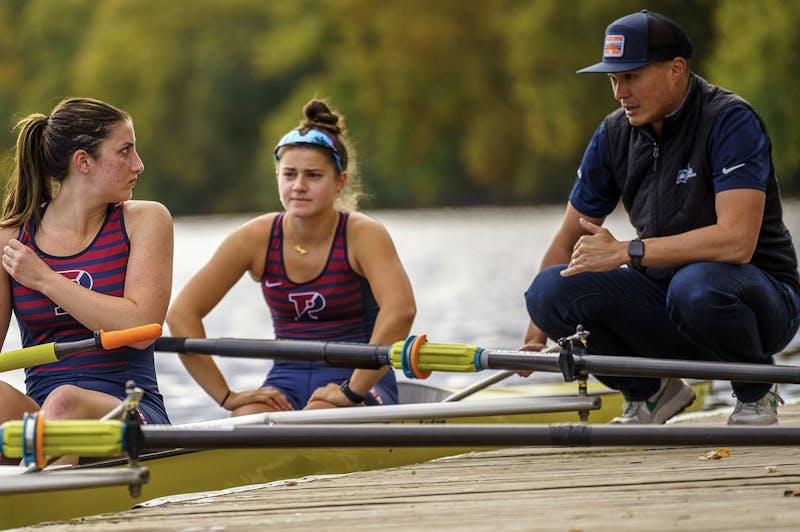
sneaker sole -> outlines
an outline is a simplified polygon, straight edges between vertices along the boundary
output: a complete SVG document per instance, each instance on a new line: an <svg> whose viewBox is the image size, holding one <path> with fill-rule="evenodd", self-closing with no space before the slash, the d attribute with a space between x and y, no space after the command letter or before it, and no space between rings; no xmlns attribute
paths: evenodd
<svg viewBox="0 0 800 532"><path fill-rule="evenodd" d="M731 422L730 417L726 425L733 426L779 426L780 424L777 419L773 421L765 422L747 422L737 421Z"/></svg>
<svg viewBox="0 0 800 532"><path fill-rule="evenodd" d="M684 387L679 394L674 397L670 402L664 405L654 417L654 422L657 424L663 424L668 420L684 411L690 406L692 405L696 398L696 395L693 389L689 385L684 385ZM663 416L662 413L672 411L668 416ZM671 405L677 405L674 411L670 410L674 407Z"/></svg>

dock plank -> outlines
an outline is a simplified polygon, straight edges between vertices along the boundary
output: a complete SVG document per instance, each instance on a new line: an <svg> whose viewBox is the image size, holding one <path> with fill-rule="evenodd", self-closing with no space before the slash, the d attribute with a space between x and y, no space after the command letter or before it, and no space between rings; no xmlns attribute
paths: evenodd
<svg viewBox="0 0 800 532"><path fill-rule="evenodd" d="M284 484L178 502L33 527L37 531L223 530L251 530L271 528L283 530L403 530L420 529L459 530L550 530L557 531L654 530L797 530L800 518L800 470L800 450L787 446L765 447L734 446L728 459L700 460L710 447L686 447L590 448L518 448L472 453L403 467ZM727 417L727 413L683 418L680 422L720 426ZM800 425L800 404L781 408L782 425Z"/></svg>

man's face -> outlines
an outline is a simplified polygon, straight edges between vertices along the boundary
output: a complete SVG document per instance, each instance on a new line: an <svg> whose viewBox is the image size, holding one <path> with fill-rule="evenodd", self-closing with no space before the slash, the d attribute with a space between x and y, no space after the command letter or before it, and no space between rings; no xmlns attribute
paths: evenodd
<svg viewBox="0 0 800 532"><path fill-rule="evenodd" d="M673 67L673 61L661 61L630 71L608 74L612 87L614 98L619 101L625 112L630 124L636 127L651 125L658 134L661 130L664 117L677 109L682 99L683 95L679 88L679 77Z"/></svg>

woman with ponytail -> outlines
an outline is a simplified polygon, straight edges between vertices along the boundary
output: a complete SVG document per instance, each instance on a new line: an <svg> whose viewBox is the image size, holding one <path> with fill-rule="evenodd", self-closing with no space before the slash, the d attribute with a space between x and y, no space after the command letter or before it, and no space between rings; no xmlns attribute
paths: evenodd
<svg viewBox="0 0 800 532"><path fill-rule="evenodd" d="M170 213L161 203L131 200L133 188L144 168L138 153L132 119L128 114L104 102L87 98L71 98L61 101L48 116L33 113L16 124L19 131L13 172L7 185L0 222L0 341L5 339L13 310L19 325L23 347L56 341L71 341L91 338L94 330L115 330L163 322L171 295L173 231ZM100 418L124 401L126 382L130 379L145 392L140 404L140 415L146 423L169 423L157 383L151 345L135 345L108 351L100 350L84 352L50 364L26 368L26 394L0 381L0 422L23 417L23 413L45 409L47 419L79 419Z"/></svg>
<svg viewBox="0 0 800 532"><path fill-rule="evenodd" d="M280 140L273 150L278 188L284 211L264 214L242 225L224 240L208 263L197 272L177 296L168 313L167 322L173 336L198 338L206 336L202 320L246 272L258 283L271 313L276 339L332 341L389 344L407 337L416 312L412 289L389 234L377 220L355 211L359 192L352 147L347 142L342 118L323 101L314 99L304 105L304 120ZM396 381L390 367L374 370L332 368L317 362L276 361L260 388L233 392L210 356L186 355L181 358L188 371L219 405L237 415L280 410L398 403Z"/></svg>

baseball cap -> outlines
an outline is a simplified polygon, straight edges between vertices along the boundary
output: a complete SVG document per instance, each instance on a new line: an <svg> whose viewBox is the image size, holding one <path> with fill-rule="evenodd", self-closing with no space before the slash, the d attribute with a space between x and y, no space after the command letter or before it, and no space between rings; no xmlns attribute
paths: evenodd
<svg viewBox="0 0 800 532"><path fill-rule="evenodd" d="M690 58L692 54L692 46L686 34L672 19L657 13L644 10L618 19L606 28L602 60L601 62L577 71L577 73L607 73L622 72L636 69L657 61L672 59L676 57Z"/></svg>

